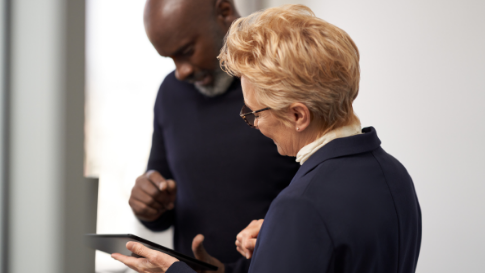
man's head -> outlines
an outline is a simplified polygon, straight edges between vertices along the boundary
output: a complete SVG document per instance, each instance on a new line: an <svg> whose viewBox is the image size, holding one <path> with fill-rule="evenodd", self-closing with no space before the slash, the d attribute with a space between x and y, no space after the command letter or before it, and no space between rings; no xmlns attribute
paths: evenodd
<svg viewBox="0 0 485 273"><path fill-rule="evenodd" d="M231 78L220 69L217 57L222 46L224 37L232 22L239 17L232 0L147 0L145 10L144 20L146 32L150 41L161 56L172 58L176 66L175 74L177 79L194 83L198 90L207 95L212 96L223 93L231 82Z"/></svg>

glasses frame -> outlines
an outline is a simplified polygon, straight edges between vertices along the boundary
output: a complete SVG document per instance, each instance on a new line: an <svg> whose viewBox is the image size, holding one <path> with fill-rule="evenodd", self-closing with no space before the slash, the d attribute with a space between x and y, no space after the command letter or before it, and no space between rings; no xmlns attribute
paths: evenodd
<svg viewBox="0 0 485 273"><path fill-rule="evenodd" d="M244 104L241 110L240 115L240 116L246 123L246 124L252 128L256 128L256 126L255 126L249 122L246 116L251 115L256 115L254 114L264 111L272 109L269 107L257 110L250 112L244 113L242 112L244 108L245 107L249 109L251 109L245 105ZM256 120L256 117L254 117L254 120Z"/></svg>

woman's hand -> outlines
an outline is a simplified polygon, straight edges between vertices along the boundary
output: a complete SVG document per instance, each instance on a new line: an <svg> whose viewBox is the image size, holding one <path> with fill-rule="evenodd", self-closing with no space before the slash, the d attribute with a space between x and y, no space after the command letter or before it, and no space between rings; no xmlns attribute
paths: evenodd
<svg viewBox="0 0 485 273"><path fill-rule="evenodd" d="M214 265L218 267L218 271L210 271L202 270L196 272L200 273L223 273L225 272L225 268L224 264L217 259L208 254L203 245L204 237L202 234L198 234L198 235L194 237L192 244L192 250L196 259Z"/></svg>
<svg viewBox="0 0 485 273"><path fill-rule="evenodd" d="M117 253L113 253L111 257L123 263L129 267L137 272L148 273L162 272L166 272L170 266L174 263L178 261L177 259L161 252L150 249L139 243L133 242L128 242L126 245L127 249L133 253L141 256L146 258L140 258L130 257Z"/></svg>
<svg viewBox="0 0 485 273"><path fill-rule="evenodd" d="M239 253L248 259L251 259L256 243L257 237L263 223L264 219L254 220L244 229L237 235L236 246Z"/></svg>

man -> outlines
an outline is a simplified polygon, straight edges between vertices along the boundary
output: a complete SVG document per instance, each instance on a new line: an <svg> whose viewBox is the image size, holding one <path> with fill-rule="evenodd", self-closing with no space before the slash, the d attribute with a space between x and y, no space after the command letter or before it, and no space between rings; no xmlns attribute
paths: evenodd
<svg viewBox="0 0 485 273"><path fill-rule="evenodd" d="M164 230L174 225L174 249L190 256L193 250L196 257L217 264L222 272L246 272L250 263L238 254L235 244L236 235L254 219L263 219L271 202L283 188L287 186L298 168L293 159L279 156L273 142L247 127L238 115L243 103L243 99L240 81L229 76L221 70L216 58L223 43L224 36L233 21L239 17L232 1L226 0L147 0L145 12L145 26L148 38L161 56L172 58L177 69L167 76L161 86L155 103L154 130L147 173L138 178L128 201L135 214L146 227L154 231ZM202 246L203 239L208 252L224 264L209 256Z"/></svg>

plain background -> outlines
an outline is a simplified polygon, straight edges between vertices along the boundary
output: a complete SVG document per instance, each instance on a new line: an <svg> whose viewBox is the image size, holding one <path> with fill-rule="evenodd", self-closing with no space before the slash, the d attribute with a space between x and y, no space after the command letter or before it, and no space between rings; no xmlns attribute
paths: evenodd
<svg viewBox="0 0 485 273"><path fill-rule="evenodd" d="M417 272L482 272L485 265L485 221L484 180L485 97L485 1L472 0L456 1L418 0L404 1L313 0L301 1L236 1L243 14L259 8L299 2L310 7L318 16L348 32L359 48L361 56L361 89L354 106L363 126L372 126L376 128L384 149L402 162L413 178L423 213L423 239ZM101 177L100 207L97 232L125 233L130 232L170 245L171 233L152 234L136 222L127 204L128 197L135 178L144 171L150 145L153 103L158 86L166 74L174 68L171 61L157 56L145 36L142 21L143 1L113 0L89 0L88 5L88 60L87 172ZM106 260L100 255L98 259L98 269L121 268L116 263Z"/></svg>

